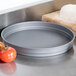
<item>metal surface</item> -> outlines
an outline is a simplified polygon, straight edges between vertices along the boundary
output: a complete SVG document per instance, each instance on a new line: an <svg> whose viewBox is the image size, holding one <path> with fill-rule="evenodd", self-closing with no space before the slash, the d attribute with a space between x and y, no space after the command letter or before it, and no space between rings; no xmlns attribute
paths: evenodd
<svg viewBox="0 0 76 76"><path fill-rule="evenodd" d="M58 56L58 57L56 56L55 58L51 58L35 59L27 57L26 58L21 56L17 56L16 60L14 62L10 63L4 63L0 62L0 76L76 76L76 39L75 39L73 47L74 48L68 51L70 52L68 52L63 55L63 54ZM62 5L68 3L73 3L71 2L75 3L76 1L76 0L54 0L55 2L54 4L51 2L35 6L27 8L27 9L20 10L17 12L18 11L14 11L18 13L16 13L13 12L2 15L0 15L0 27L1 25L0 29L9 25L12 24L19 22L31 20L39 20L41 19L41 15L51 12L55 10L56 10L60 9ZM19 13L19 12L23 11L24 11L23 13ZM20 18L19 20L17 19ZM54 9L53 7L54 5ZM25 13L25 16L24 14Z"/></svg>
<svg viewBox="0 0 76 76"><path fill-rule="evenodd" d="M0 29L1 29L9 25L14 24L20 22L26 21L31 20L29 21L37 20L41 20L42 15L53 11L54 9L53 10L53 5L52 1L44 3L43 3L26 8L25 6L25 9L23 9L12 12L1 15L0 16Z"/></svg>
<svg viewBox="0 0 76 76"><path fill-rule="evenodd" d="M55 1L51 1L49 2L43 3L33 6L26 8L25 6L25 9L23 9L12 12L1 15L0 16L0 29L1 29L9 25L14 24L20 22L27 21L31 21L36 20L34 21L39 20L40 22L42 15L49 13L50 13L56 10L60 10L61 7L65 4L70 4L68 3L75 4L76 2L76 0L53 0Z"/></svg>
<svg viewBox="0 0 76 76"><path fill-rule="evenodd" d="M16 23L25 21L25 15L26 17L25 10L18 10L20 11L16 11L9 13L1 15L0 16L0 29L1 29L9 25Z"/></svg>
<svg viewBox="0 0 76 76"><path fill-rule="evenodd" d="M38 21L33 21L31 22L27 22L15 24L4 29L1 34L2 37L4 42L10 46L14 47L17 50L18 54L29 56L50 56L57 55L63 53L67 51L72 47L74 38L74 35L72 31L58 24L46 22Z"/></svg>
<svg viewBox="0 0 76 76"><path fill-rule="evenodd" d="M8 63L4 63L0 62L0 76L76 76L76 39L75 39L73 47L73 49L69 50L67 53L60 55L52 57L41 58L37 59L39 58L31 58L33 57L29 58L30 57L17 56L16 60L14 62Z"/></svg>

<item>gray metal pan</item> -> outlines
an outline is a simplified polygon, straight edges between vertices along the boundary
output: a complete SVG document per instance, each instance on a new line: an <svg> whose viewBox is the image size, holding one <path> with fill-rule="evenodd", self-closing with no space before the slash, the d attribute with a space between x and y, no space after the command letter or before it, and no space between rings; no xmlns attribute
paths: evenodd
<svg viewBox="0 0 76 76"><path fill-rule="evenodd" d="M32 21L30 22L24 22L15 24L10 26L6 28L2 31L1 36L4 42L10 46L14 47L17 50L18 54L30 56L42 57L47 56L51 56L60 54L64 53L70 49L72 47L74 39L74 35L72 31L65 27L58 24L46 22L38 21Z"/></svg>

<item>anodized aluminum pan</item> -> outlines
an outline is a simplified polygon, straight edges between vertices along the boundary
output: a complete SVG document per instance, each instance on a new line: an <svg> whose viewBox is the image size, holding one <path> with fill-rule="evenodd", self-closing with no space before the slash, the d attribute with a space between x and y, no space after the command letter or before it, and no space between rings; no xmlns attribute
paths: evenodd
<svg viewBox="0 0 76 76"><path fill-rule="evenodd" d="M36 21L33 21L29 22L25 22L19 23L9 26L2 31L1 36L3 40L5 43L6 44L15 48L16 49L18 54L23 55L30 56L43 57L48 56L52 56L64 53L68 51L73 45L74 37L75 39L73 32L69 29L61 25L53 23L48 22Z"/></svg>

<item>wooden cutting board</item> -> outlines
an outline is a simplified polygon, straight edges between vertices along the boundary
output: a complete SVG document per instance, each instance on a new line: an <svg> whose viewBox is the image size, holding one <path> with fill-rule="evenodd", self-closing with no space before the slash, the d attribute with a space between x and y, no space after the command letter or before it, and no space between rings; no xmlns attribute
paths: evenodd
<svg viewBox="0 0 76 76"><path fill-rule="evenodd" d="M72 30L75 34L76 37L76 24L71 23L67 22L64 22L64 21L57 18L55 17L61 13L58 11L55 12L43 15L42 17L42 21L50 22L60 24L66 27L67 27Z"/></svg>

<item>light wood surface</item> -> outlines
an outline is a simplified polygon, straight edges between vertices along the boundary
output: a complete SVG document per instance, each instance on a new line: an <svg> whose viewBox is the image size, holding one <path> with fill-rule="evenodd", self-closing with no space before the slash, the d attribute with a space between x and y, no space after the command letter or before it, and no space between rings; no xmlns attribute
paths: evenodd
<svg viewBox="0 0 76 76"><path fill-rule="evenodd" d="M57 18L56 19L56 15L59 15L61 13L58 11L55 12L43 15L42 17L42 21L50 22L55 23L57 23L69 28L75 33L75 37L76 35L76 24L71 23L67 22L64 22L64 21Z"/></svg>

